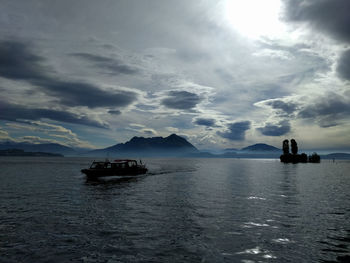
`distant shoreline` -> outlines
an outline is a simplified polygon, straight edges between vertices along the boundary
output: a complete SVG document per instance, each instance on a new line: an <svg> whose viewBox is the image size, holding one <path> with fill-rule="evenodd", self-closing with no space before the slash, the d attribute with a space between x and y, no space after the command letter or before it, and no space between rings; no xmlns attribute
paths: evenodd
<svg viewBox="0 0 350 263"><path fill-rule="evenodd" d="M122 158L126 157L145 158L206 158L213 159L217 158L230 159L279 159L281 154L273 153L233 153L215 154L207 152L202 152L191 154L158 155L154 153L153 155L141 154L136 156L135 154L124 152L126 153L110 153L108 156L110 157L98 155L94 156L93 155L87 156L83 154L71 155L64 156L63 154L46 152L28 152L23 150L17 149L7 149L5 150L0 150L0 157L79 157L102 158ZM350 154L346 153L330 153L332 154L320 155L322 160L350 160Z"/></svg>

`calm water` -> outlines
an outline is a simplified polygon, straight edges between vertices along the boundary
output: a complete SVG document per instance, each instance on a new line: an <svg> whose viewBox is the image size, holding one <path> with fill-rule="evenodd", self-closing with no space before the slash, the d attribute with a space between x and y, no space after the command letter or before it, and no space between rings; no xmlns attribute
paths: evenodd
<svg viewBox="0 0 350 263"><path fill-rule="evenodd" d="M146 161L150 174L130 179L112 179L88 182L79 170L88 166L91 160L82 158L0 158L0 262L236 262L350 262L350 161L329 162L324 160L321 164L282 164L276 160L216 159L152 159Z"/></svg>

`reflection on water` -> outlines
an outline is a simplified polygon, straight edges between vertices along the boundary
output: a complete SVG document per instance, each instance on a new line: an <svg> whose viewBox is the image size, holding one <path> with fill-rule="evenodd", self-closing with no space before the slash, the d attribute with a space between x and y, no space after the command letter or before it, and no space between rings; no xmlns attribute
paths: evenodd
<svg viewBox="0 0 350 263"><path fill-rule="evenodd" d="M116 177L87 180L79 171L91 162L87 158L49 158L44 160L35 158L20 158L14 159L0 158L0 262L291 262L349 262L350 222L350 179L347 173L350 167L350 162L311 164L282 164L277 160L197 159L147 159L149 174L133 177Z"/></svg>
<svg viewBox="0 0 350 263"><path fill-rule="evenodd" d="M292 241L287 238L278 238L276 239L272 239L273 242L281 244L287 244L292 242L294 241Z"/></svg>
<svg viewBox="0 0 350 263"><path fill-rule="evenodd" d="M277 258L273 255L272 255L270 251L261 249L260 247L254 247L256 248L248 249L247 249L241 252L237 252L236 254L243 254L258 255L260 254L262 258L267 259L275 259ZM246 260L242 262L247 262L247 260Z"/></svg>
<svg viewBox="0 0 350 263"><path fill-rule="evenodd" d="M109 177L93 178L86 178L86 182L85 180L86 185L112 185L110 186L117 185L115 186L120 185L132 183L137 181L140 180L145 177L145 175L141 175L139 176L113 176Z"/></svg>

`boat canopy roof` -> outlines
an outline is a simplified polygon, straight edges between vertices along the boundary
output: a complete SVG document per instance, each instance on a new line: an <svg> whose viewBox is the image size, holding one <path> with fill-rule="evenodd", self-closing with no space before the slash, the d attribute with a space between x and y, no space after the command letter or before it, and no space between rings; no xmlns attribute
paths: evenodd
<svg viewBox="0 0 350 263"><path fill-rule="evenodd" d="M107 160L103 161L93 161L93 163L113 163L111 162L116 163L123 163L130 162L134 162L138 163L137 162L136 160L128 159L120 159L112 161Z"/></svg>
<svg viewBox="0 0 350 263"><path fill-rule="evenodd" d="M136 160L126 159L122 159L118 160L115 160L110 162L109 160L101 161L93 161L93 162L90 167L91 168L107 168L111 166L112 164L113 168L116 164L117 166L117 167L126 165L127 166L136 166L138 165Z"/></svg>

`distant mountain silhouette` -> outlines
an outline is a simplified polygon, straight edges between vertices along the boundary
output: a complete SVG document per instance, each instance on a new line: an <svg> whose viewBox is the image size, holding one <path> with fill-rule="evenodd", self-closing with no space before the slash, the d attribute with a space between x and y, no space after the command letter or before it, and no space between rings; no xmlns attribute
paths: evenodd
<svg viewBox="0 0 350 263"><path fill-rule="evenodd" d="M243 152L280 152L281 150L273 146L266 144L262 143L258 143L241 149L240 151Z"/></svg>
<svg viewBox="0 0 350 263"><path fill-rule="evenodd" d="M56 153L38 152L28 152L23 150L17 149L8 149L4 150L0 150L0 156L15 157L13 156L37 157L63 157L63 155L61 154Z"/></svg>
<svg viewBox="0 0 350 263"><path fill-rule="evenodd" d="M70 147L55 143L37 144L28 143L22 142L17 142L8 141L4 142L0 142L0 150L15 149L24 150L22 151L29 152L38 152L55 153L65 155L76 155L78 154L76 150Z"/></svg>
<svg viewBox="0 0 350 263"><path fill-rule="evenodd" d="M113 155L134 156L183 156L194 153L198 153L197 147L195 147L185 139L175 134L173 134L165 138L161 137L154 137L150 138L138 137L134 137L129 141L125 143L116 144L116 145L102 149L90 151L87 155L98 156L108 156L109 154Z"/></svg>
<svg viewBox="0 0 350 263"><path fill-rule="evenodd" d="M240 150L236 148L235 148L226 148L222 151L227 152L236 152Z"/></svg>
<svg viewBox="0 0 350 263"><path fill-rule="evenodd" d="M211 152L210 150L200 151L185 139L175 134L173 134L165 138L161 137L146 138L142 137L133 137L130 141L105 148L91 151L91 150L79 148L73 148L54 143L38 144L34 144L22 142L16 142L10 141L0 142L0 150L18 149L27 152L37 153L39 152L59 154L66 156L91 156L102 157L115 156L126 157L130 156L139 157L179 157L202 158L279 158L281 150L273 146L267 144L261 143L256 144L245 147L240 150L232 148L225 149L220 152ZM334 153L326 155L321 155L322 159L350 159L350 154L344 153Z"/></svg>

